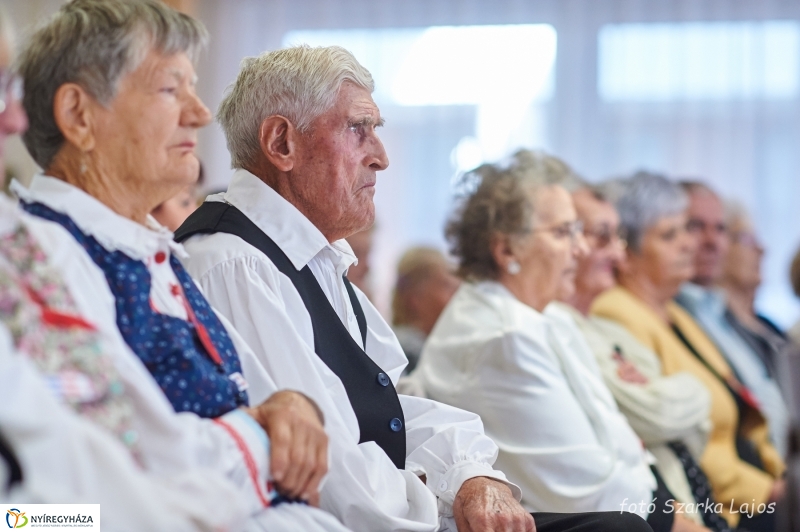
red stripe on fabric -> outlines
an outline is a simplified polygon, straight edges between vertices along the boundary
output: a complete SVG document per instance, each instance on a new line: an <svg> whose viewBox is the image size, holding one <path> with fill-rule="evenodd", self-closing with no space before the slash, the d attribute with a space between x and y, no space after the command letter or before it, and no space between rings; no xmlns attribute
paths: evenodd
<svg viewBox="0 0 800 532"><path fill-rule="evenodd" d="M191 306L188 301L182 288L178 285L172 284L171 289L172 294L181 301L184 306L189 321L194 325L200 340L209 355L216 364L222 365L222 360L204 325L198 320Z"/></svg>
<svg viewBox="0 0 800 532"><path fill-rule="evenodd" d="M270 501L262 494L258 478L257 469L254 461L245 442L235 429L227 423L219 418L211 420L222 427L232 438L243 455L245 460L246 465L258 496L264 507L270 507Z"/></svg>
<svg viewBox="0 0 800 532"><path fill-rule="evenodd" d="M46 325L59 328L78 328L91 331L95 331L96 327L79 316L58 311L49 307L39 294L28 286L25 286L29 298L40 308L41 318Z"/></svg>

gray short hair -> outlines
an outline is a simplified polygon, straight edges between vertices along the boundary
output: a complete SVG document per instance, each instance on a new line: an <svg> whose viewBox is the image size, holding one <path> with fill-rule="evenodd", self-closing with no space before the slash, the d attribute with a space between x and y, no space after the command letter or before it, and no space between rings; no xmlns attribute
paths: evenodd
<svg viewBox="0 0 800 532"><path fill-rule="evenodd" d="M157 0L72 0L64 5L26 41L18 60L17 69L23 78L25 89L23 104L29 120L29 128L22 137L28 150L40 167L47 168L64 143L64 138L53 117L53 102L57 89L65 83L77 83L100 103L106 105L114 98L120 78L137 68L150 49L166 54L186 53L193 61L208 40L207 32L202 23L165 5Z"/></svg>
<svg viewBox="0 0 800 532"><path fill-rule="evenodd" d="M564 176L574 175L564 162L542 152L517 152L509 166L485 164L462 177L466 185L465 189L470 190L447 225L446 234L452 253L459 261L457 274L467 280L496 279L501 272L491 252L492 239L498 234L519 238L528 235L533 228L531 220L534 214L534 197L540 189L552 186L564 186Z"/></svg>
<svg viewBox="0 0 800 532"><path fill-rule="evenodd" d="M369 71L360 64L350 52L339 46L317 47L302 45L263 53L259 56L246 58L242 61L240 72L219 107L217 118L225 134L233 168L244 168L256 163L261 153L259 134L261 124L267 117L275 115L285 116L301 133L307 131L315 118L332 108L343 82L348 81L371 92L374 88L374 81Z"/></svg>
<svg viewBox="0 0 800 532"><path fill-rule="evenodd" d="M617 195L615 202L620 218L620 226L626 237L629 249L634 252L639 252L641 248L642 238L645 232L662 218L684 212L688 206L688 198L681 186L658 174L641 171L624 181L618 181Z"/></svg>

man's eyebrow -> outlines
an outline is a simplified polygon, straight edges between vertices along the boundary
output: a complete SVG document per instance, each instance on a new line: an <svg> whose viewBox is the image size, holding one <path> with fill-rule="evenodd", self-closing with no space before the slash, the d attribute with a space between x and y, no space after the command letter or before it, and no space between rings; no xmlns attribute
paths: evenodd
<svg viewBox="0 0 800 532"><path fill-rule="evenodd" d="M352 126L355 125L359 125L376 127L381 127L385 125L385 119L381 117L376 122L371 116L367 116L362 118L356 119L352 119L348 120L348 124Z"/></svg>

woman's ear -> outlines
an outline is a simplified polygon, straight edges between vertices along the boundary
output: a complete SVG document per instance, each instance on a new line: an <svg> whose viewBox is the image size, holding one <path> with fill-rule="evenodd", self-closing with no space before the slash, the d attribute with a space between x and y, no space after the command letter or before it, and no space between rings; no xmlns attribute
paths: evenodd
<svg viewBox="0 0 800 532"><path fill-rule="evenodd" d="M266 118L261 124L259 131L259 141L262 152L267 161L280 171L285 172L292 170L296 157L296 143L298 133L293 124L285 117L278 115L274 115Z"/></svg>
<svg viewBox="0 0 800 532"><path fill-rule="evenodd" d="M57 89L53 102L53 113L55 122L67 142L83 152L87 152L93 149L96 141L94 127L94 99L81 87L75 83L65 83Z"/></svg>
<svg viewBox="0 0 800 532"><path fill-rule="evenodd" d="M501 273L506 272L510 263L516 260L513 243L511 237L508 235L498 232L493 235L490 244L490 250L494 261Z"/></svg>

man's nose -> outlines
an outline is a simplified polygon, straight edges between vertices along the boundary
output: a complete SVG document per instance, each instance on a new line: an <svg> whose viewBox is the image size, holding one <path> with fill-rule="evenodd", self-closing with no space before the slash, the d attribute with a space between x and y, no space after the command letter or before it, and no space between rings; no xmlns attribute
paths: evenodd
<svg viewBox="0 0 800 532"><path fill-rule="evenodd" d="M376 134L375 138L374 149L370 155L369 164L370 167L377 171L385 170L389 165L389 159L382 142Z"/></svg>

